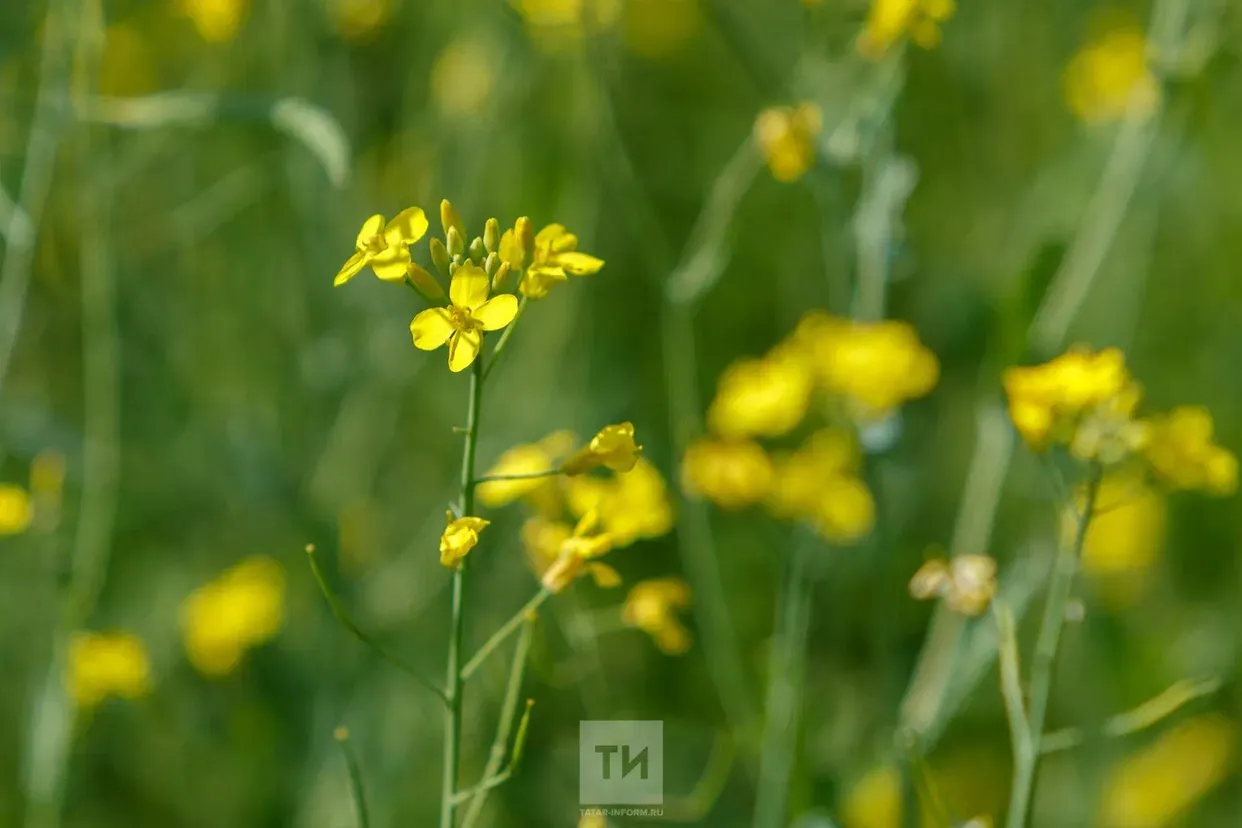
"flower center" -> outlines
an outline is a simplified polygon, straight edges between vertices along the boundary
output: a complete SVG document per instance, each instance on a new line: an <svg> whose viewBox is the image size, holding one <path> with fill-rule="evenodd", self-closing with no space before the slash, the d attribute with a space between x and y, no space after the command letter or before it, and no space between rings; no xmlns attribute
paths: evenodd
<svg viewBox="0 0 1242 828"><path fill-rule="evenodd" d="M373 255L383 252L387 246L385 239L380 232L369 237L364 241L362 246L364 251Z"/></svg>
<svg viewBox="0 0 1242 828"><path fill-rule="evenodd" d="M481 328L482 324L473 318L469 309L456 306L451 306L449 309L450 318L449 320L454 329L463 333L467 333Z"/></svg>

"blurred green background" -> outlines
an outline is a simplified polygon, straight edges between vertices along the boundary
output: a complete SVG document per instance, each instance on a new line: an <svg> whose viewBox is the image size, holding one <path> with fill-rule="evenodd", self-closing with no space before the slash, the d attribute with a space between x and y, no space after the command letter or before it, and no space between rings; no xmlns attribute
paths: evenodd
<svg viewBox="0 0 1242 828"><path fill-rule="evenodd" d="M860 58L854 43L869 14L866 2L778 0L181 0L15 0L0 7L0 347L0 481L26 487L37 456L65 458L65 482L27 529L0 538L0 826L89 826L352 825L353 814L333 727L349 726L378 825L431 824L438 807L442 718L435 700L340 629L313 583L302 547L312 542L358 623L433 676L443 671L450 579L435 555L446 502L455 496L468 383L408 340L417 297L367 276L334 291L331 282L365 217L420 204L432 219L447 196L477 233L488 216L565 222L607 266L529 309L489 390L478 455L484 468L505 449L565 427L587 436L606 423L632 420L650 459L676 484L665 283L706 234L720 277L683 314L697 346L689 397L702 409L728 363L769 350L812 307L849 314L858 259L877 224L861 206L880 193L887 316L909 320L942 364L936 391L904 409L892 438L875 442L867 467L881 510L878 530L858 548L823 549L816 562L801 718L794 741L788 813L804 826L897 827L893 734L934 607L910 601L905 584L932 547L950 545L978 435L996 418L1000 367L1081 341L1123 347L1154 408L1196 402L1214 411L1220 443L1242 447L1242 281L1238 276L1242 190L1242 14L1226 0L1114 5L963 3L932 50L897 44L881 59ZM1114 571L1082 582L1082 621L1069 626L1051 712L1052 726L1089 726L1185 678L1218 677L1224 686L1138 735L1094 742L1045 765L1038 826L1237 826L1242 792L1236 773L1241 525L1235 500L1182 495L1158 500L1156 520L1118 523ZM702 647L670 658L642 634L597 623L620 597L583 581L543 612L523 693L536 700L523 765L492 797L483 825L577 825L577 726L580 719L664 719L669 799L689 794L728 733ZM797 533L757 513L725 514L678 503L682 518L707 514L748 693L760 705L782 567ZM285 570L283 628L223 677L205 677L187 662L178 613L191 592L252 555L274 558ZM1065 68L1107 15L1145 27L1151 18L1163 102L1142 123L1082 123L1066 105ZM1009 743L993 669L987 666L927 758L955 816L1000 815L1008 793ZM55 703L67 633L76 628L133 632L151 654L149 690L75 715ZM1045 468L1020 447L1001 483L995 525L977 544L1002 564L1045 559L1059 532L1058 499ZM538 588L523 559L518 509L497 510L472 576L468 640L476 647ZM1128 817L1101 815L1119 767L1193 717L1212 735L1182 751L1218 756L1183 786L1138 785L1154 798ZM773 180L746 143L763 108L808 100L823 112L815 167L792 184ZM740 739L719 794L679 803L686 817L712 827L749 824L757 790L754 751ZM464 785L485 762L507 673L504 656L489 663L466 697ZM1088 271L1089 285L1065 335L1033 344L1025 334L1044 290L1066 266ZM626 582L683 572L684 535L670 534L611 555ZM1147 761L1164 780L1188 760L1175 746ZM913 185L907 200L875 183L889 172ZM741 156L744 170L721 191L720 172ZM706 203L724 213L691 232Z"/></svg>

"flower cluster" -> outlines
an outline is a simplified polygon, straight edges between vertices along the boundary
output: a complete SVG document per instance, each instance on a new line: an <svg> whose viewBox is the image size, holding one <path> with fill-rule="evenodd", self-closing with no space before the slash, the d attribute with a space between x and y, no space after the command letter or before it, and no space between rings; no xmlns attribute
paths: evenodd
<svg viewBox="0 0 1242 828"><path fill-rule="evenodd" d="M911 596L920 600L942 598L950 610L968 616L977 616L985 611L996 591L996 560L984 555L966 554L956 556L950 560L935 558L928 561L916 572L908 585Z"/></svg>
<svg viewBox="0 0 1242 828"><path fill-rule="evenodd" d="M1072 112L1082 121L1092 123L1116 121L1128 115L1142 118L1151 114L1160 101L1160 87L1149 65L1147 40L1139 27L1133 20L1123 20L1104 27L1103 32L1084 46L1075 54L1066 68L1064 82L1066 100Z"/></svg>
<svg viewBox="0 0 1242 828"><path fill-rule="evenodd" d="M629 592L622 606L622 619L625 624L641 630L650 635L658 648L668 655L679 655L688 651L692 641L690 633L680 621L676 612L686 609L691 604L691 594L688 586L681 578L666 577L649 579L638 583Z"/></svg>
<svg viewBox="0 0 1242 828"><path fill-rule="evenodd" d="M872 59L882 57L891 48L908 36L918 45L924 48L935 48L941 41L941 24L951 17L955 10L955 0L872 0L864 27L857 40L858 51L864 56Z"/></svg>
<svg viewBox="0 0 1242 828"><path fill-rule="evenodd" d="M816 143L822 130L822 113L819 107L813 103L805 102L794 106L771 107L761 112L754 125L755 139L773 177L782 182L795 182L814 166L816 159Z"/></svg>
<svg viewBox="0 0 1242 828"><path fill-rule="evenodd" d="M849 544L868 534L874 520L874 502L861 476L862 456L855 429L887 416L905 401L927 394L938 379L939 364L907 324L899 322L858 323L811 311L800 321L793 334L762 357L739 360L723 372L706 417L711 436L692 443L682 460L682 482L688 493L706 498L724 509L739 509L762 504L777 518L810 522L827 540ZM757 439L782 439L802 428L813 412L820 421L796 447L770 453Z"/></svg>
<svg viewBox="0 0 1242 828"><path fill-rule="evenodd" d="M1114 347L1095 352L1080 346L1042 365L1009 368L1002 377L1013 423L1026 442L1036 451L1063 445L1075 459L1112 468L1125 464L1136 465L1165 484L1175 489L1197 489L1224 495L1237 489L1237 457L1214 442L1211 413L1201 407L1179 407L1164 415L1143 419L1135 414L1143 394L1129 373L1122 353Z"/></svg>
<svg viewBox="0 0 1242 828"><path fill-rule="evenodd" d="M136 699L149 692L151 685L151 667L145 644L133 634L125 632L108 632L78 631L70 637L68 655L64 680L69 696L77 707L84 709L93 708L111 696L127 699Z"/></svg>
<svg viewBox="0 0 1242 828"><path fill-rule="evenodd" d="M193 666L207 676L222 677L234 671L247 651L266 642L275 636L283 624L285 609L285 573L277 562L267 557L252 557L244 560L193 592L183 602L180 609L186 654Z"/></svg>

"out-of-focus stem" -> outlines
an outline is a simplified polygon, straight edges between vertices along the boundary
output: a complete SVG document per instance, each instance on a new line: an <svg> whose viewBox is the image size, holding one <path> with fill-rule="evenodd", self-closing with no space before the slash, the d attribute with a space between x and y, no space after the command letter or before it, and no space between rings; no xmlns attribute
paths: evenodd
<svg viewBox="0 0 1242 828"><path fill-rule="evenodd" d="M349 731L343 727L336 729L334 736L346 763L351 795L355 807L357 828L370 828L370 820L365 787L360 766L350 741Z"/></svg>

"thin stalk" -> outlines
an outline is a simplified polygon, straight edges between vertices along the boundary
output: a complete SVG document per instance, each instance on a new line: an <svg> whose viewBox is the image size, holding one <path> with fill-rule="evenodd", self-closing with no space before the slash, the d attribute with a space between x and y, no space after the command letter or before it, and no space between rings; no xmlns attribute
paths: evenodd
<svg viewBox="0 0 1242 828"><path fill-rule="evenodd" d="M467 681L494 650L523 625L527 618L533 615L552 593L544 587L531 599L485 642L467 662L460 672L461 681Z"/></svg>
<svg viewBox="0 0 1242 828"><path fill-rule="evenodd" d="M1032 665L1028 725L1030 750L1016 762L1007 824L1009 828L1024 828L1029 823L1041 750L1041 742L1056 660L1065 619L1065 609L1072 591L1076 571L1098 496L1102 474L1100 467L1096 465L1091 468L1083 507L1072 543L1061 545L1050 584Z"/></svg>
<svg viewBox="0 0 1242 828"><path fill-rule="evenodd" d="M454 828L458 770L460 753L462 694L463 682L460 665L464 620L465 584L469 561L469 556L461 561L452 576L450 634L445 683L446 706L444 730L444 760L439 828ZM473 515L474 507L474 469L476 456L484 372L482 358L473 363L471 376L465 442L463 452L461 478L461 507L463 516Z"/></svg>
<svg viewBox="0 0 1242 828"><path fill-rule="evenodd" d="M474 480L475 485L492 482L524 480L555 476L562 473L560 467L533 472L491 475L487 475Z"/></svg>
<svg viewBox="0 0 1242 828"><path fill-rule="evenodd" d="M512 321L504 330L492 351L486 367L482 371L482 379L486 380L494 369L506 347L511 337L529 302L528 297L522 296L519 302L517 311Z"/></svg>
<svg viewBox="0 0 1242 828"><path fill-rule="evenodd" d="M349 740L350 736L347 728L340 727L334 732L334 737L339 747L346 764L350 787L351 797L355 805L357 828L370 828L370 821L365 789L360 766L355 753Z"/></svg>

